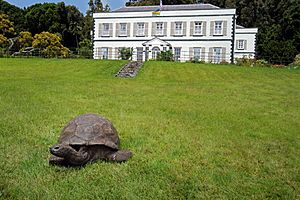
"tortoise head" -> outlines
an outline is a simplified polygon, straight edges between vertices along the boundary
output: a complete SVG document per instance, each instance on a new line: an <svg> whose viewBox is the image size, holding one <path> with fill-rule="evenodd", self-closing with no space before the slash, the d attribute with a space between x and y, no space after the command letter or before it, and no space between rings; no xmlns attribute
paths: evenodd
<svg viewBox="0 0 300 200"><path fill-rule="evenodd" d="M59 157L65 158L77 152L76 151L76 150L71 147L71 146L63 144L57 144L55 145L51 147L50 146L50 150L51 154L52 154Z"/></svg>
<svg viewBox="0 0 300 200"><path fill-rule="evenodd" d="M89 161L90 157L85 147L80 148L80 149L81 150L77 151L69 145L63 144L57 144L51 147L50 146L50 151L53 155L64 159L64 161L67 165L76 166L80 166L84 165Z"/></svg>

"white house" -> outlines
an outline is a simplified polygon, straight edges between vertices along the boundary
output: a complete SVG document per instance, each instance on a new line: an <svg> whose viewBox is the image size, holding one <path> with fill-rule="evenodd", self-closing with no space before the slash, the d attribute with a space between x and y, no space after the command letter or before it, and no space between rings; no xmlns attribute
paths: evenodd
<svg viewBox="0 0 300 200"><path fill-rule="evenodd" d="M143 61L151 59L156 59L157 54L162 51L171 50L174 55L174 59L178 61L187 61L195 59L209 62L218 63L222 61L233 62L235 58L245 56L253 57L255 54L255 44L257 28L246 28L236 25L236 9L222 9L210 4L190 4L186 5L174 5L152 6L124 7L108 13L96 13L93 15L94 21L94 35L93 40L94 59L120 59L119 48L133 48L133 60L138 60Z"/></svg>

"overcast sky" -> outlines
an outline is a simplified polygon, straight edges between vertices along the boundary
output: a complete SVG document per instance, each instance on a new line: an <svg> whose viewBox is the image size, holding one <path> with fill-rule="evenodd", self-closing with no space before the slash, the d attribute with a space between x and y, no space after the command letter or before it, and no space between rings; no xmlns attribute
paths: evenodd
<svg viewBox="0 0 300 200"><path fill-rule="evenodd" d="M22 8L27 7L36 3L52 2L56 3L57 2L65 2L66 5L75 5L81 12L85 14L87 9L88 9L88 4L89 0L48 0L44 1L40 0L4 0L12 4ZM102 0L103 4L109 3L111 9L113 10L120 7L124 6L124 5L127 0Z"/></svg>

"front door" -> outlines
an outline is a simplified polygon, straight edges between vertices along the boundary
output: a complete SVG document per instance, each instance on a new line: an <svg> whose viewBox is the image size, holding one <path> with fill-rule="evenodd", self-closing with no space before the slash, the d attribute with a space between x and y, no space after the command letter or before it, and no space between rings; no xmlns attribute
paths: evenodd
<svg viewBox="0 0 300 200"><path fill-rule="evenodd" d="M143 48L137 48L137 61L143 61Z"/></svg>

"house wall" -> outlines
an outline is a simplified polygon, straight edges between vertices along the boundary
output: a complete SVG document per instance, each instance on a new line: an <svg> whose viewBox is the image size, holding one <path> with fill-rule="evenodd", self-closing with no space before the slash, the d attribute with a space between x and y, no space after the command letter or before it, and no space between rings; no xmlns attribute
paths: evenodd
<svg viewBox="0 0 300 200"><path fill-rule="evenodd" d="M255 56L256 40L256 36L258 29L256 28L245 28L241 29L236 29L236 35L235 40L236 38L235 47L235 58L241 58L245 56L247 57L254 58ZM242 40L245 41L245 48L243 49L238 49L238 40Z"/></svg>
<svg viewBox="0 0 300 200"><path fill-rule="evenodd" d="M180 61L187 61L193 58L192 48L197 47L202 48L203 54L202 58L206 61L210 61L212 48L217 47L222 48L222 57L226 62L230 62L233 54L232 50L233 32L233 19L235 16L235 9L219 9L215 10L197 10L175 11L162 11L159 16L153 16L151 12L126 12L98 13L94 14L94 28L95 33L94 38L94 59L100 59L103 57L98 53L103 46L109 48L109 55L108 59L118 59L118 52L117 48L122 47L132 47L134 50L134 61L136 58L136 48L143 48L145 60L146 50L150 56L147 58L151 59L151 51L153 46L147 50L142 44L157 37L170 44L174 49L180 47L181 49L181 54ZM153 26L157 22L163 22L166 30L162 36L156 36L153 32ZM146 24L146 33L144 37L136 36L135 24L140 22L144 22ZM223 21L223 26L222 35L212 35L212 29L215 21ZM202 35L195 36L193 33L194 23L196 21L204 22L203 27ZM116 33L120 23L126 23L129 28L127 36L120 36ZM183 35L179 36L174 36L174 22L183 22ZM109 23L109 36L104 36L100 34L102 30L101 29L103 23ZM243 34L239 34L238 38L243 38ZM252 38L247 38L250 44ZM163 50L161 46L159 50ZM251 53L254 52L251 48Z"/></svg>

